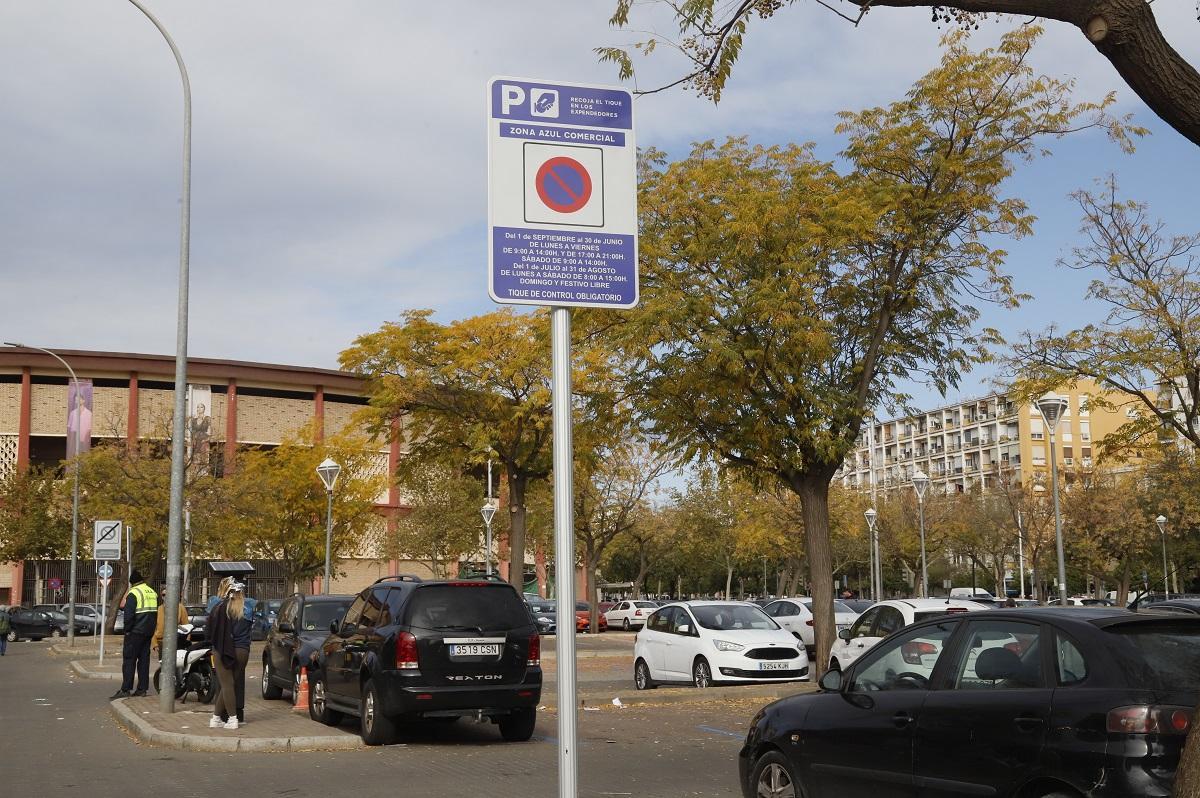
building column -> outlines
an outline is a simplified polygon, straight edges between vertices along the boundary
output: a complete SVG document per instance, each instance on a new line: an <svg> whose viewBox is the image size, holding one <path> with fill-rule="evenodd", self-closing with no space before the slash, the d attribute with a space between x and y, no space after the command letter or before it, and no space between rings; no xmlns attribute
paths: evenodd
<svg viewBox="0 0 1200 798"><path fill-rule="evenodd" d="M127 420L127 432L126 439L129 446L135 445L139 437L139 395L138 372L131 372L129 382Z"/></svg>
<svg viewBox="0 0 1200 798"><path fill-rule="evenodd" d="M17 465L18 469L24 468L29 465L30 453L31 413L31 371L29 367L23 367L21 377L18 435Z"/></svg>
<svg viewBox="0 0 1200 798"><path fill-rule="evenodd" d="M325 419L324 392L323 386L318 385L315 389L314 396L314 414L315 428L314 432L315 442L319 443L324 441L324 423Z"/></svg>
<svg viewBox="0 0 1200 798"><path fill-rule="evenodd" d="M228 474L233 472L236 463L238 428L237 419L237 387L235 379L229 378L226 396L226 420L224 462L224 472Z"/></svg>

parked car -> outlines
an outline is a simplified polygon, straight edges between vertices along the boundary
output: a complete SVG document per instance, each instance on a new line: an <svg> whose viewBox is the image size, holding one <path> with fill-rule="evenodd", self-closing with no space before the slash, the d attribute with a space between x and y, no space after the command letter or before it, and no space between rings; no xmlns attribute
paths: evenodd
<svg viewBox="0 0 1200 798"><path fill-rule="evenodd" d="M634 681L637 689L646 690L668 682L690 683L699 688L725 683L802 680L808 678L809 660L798 640L752 603L715 601L690 601L668 605L655 611L644 628L636 635L634 650Z"/></svg>
<svg viewBox="0 0 1200 798"><path fill-rule="evenodd" d="M842 671L829 671L821 678L819 693L792 696L767 706L755 716L738 760L744 796L914 796L993 795L1002 798L1168 796L1200 689L1200 619L1108 608L1061 608L944 615L903 627Z"/></svg>
<svg viewBox="0 0 1200 798"><path fill-rule="evenodd" d="M10 630L7 637L8 642L17 642L22 639L39 640L51 636L52 628L48 618L43 612L17 607L9 610L10 620Z"/></svg>
<svg viewBox="0 0 1200 798"><path fill-rule="evenodd" d="M605 614L620 602L608 601L598 602L597 609L600 614Z"/></svg>
<svg viewBox="0 0 1200 798"><path fill-rule="evenodd" d="M185 610L187 613L190 625L197 631L203 631L206 627L208 614L205 605L185 605Z"/></svg>
<svg viewBox="0 0 1200 798"><path fill-rule="evenodd" d="M987 610L985 606L974 601L950 599L901 599L878 602L861 615L848 629L840 631L831 651L830 669L844 668L856 660L881 640L896 631L919 621L944 615Z"/></svg>
<svg viewBox="0 0 1200 798"><path fill-rule="evenodd" d="M269 700L280 699L285 689L290 691L294 703L297 697L302 667L311 669L314 658L329 633L332 622L341 620L355 597L351 595L308 595L298 594L280 602L275 621L268 631L262 657L263 675L261 682L262 698Z"/></svg>
<svg viewBox="0 0 1200 798"><path fill-rule="evenodd" d="M251 640L265 640L268 633L275 621L283 601L282 599L259 600L254 607L251 616Z"/></svg>
<svg viewBox="0 0 1200 798"><path fill-rule="evenodd" d="M81 618L91 621L91 625L94 627L101 625L101 614L99 605L87 603L76 603L75 610L77 620ZM69 610L69 603L65 603L56 606L56 610L61 613L68 614Z"/></svg>
<svg viewBox="0 0 1200 798"><path fill-rule="evenodd" d="M874 605L877 601L866 599L840 599L840 601L856 613L861 614Z"/></svg>
<svg viewBox="0 0 1200 798"><path fill-rule="evenodd" d="M577 633L586 633L590 631L590 606L587 602L581 601L576 602L576 629ZM603 632L607 631L608 623L604 615L598 613L597 627L599 632Z"/></svg>
<svg viewBox="0 0 1200 798"><path fill-rule="evenodd" d="M540 634L554 634L556 630L556 605L553 601L536 596L526 595L524 598Z"/></svg>
<svg viewBox="0 0 1200 798"><path fill-rule="evenodd" d="M806 652L810 659L815 656L815 637L814 616L812 610L812 599L805 597L778 599L764 608L764 612L772 618L785 629L802 641L806 648ZM860 615L841 600L834 600L835 623L839 632L850 627Z"/></svg>
<svg viewBox="0 0 1200 798"><path fill-rule="evenodd" d="M485 716L498 725L504 740L524 741L532 737L541 690L540 638L526 605L513 587L502 582L465 580L424 582L413 576L383 578L357 595L341 621L335 622L320 649L315 676L311 680L310 717L323 723L336 726L345 714L359 716L363 741L373 746L393 739L398 722L411 719L469 716Z"/></svg>
<svg viewBox="0 0 1200 798"><path fill-rule="evenodd" d="M70 627L68 615L55 609L53 610L34 610L40 612L46 619L51 628L51 637L66 637ZM75 635L91 635L95 633L94 623L77 614L75 625Z"/></svg>
<svg viewBox="0 0 1200 798"><path fill-rule="evenodd" d="M1194 598L1184 598L1182 599L1174 599L1157 602L1145 608L1146 612L1160 612L1176 614L1193 615L1200 615L1200 599Z"/></svg>
<svg viewBox="0 0 1200 798"><path fill-rule="evenodd" d="M618 625L624 630L642 627L651 613L659 606L657 602L646 600L627 600L619 603L607 611L604 615L605 620L608 626Z"/></svg>

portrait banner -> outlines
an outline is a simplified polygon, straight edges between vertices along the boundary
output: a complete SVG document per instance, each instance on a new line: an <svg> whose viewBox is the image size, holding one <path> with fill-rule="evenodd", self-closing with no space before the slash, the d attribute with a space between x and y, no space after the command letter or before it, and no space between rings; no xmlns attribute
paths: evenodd
<svg viewBox="0 0 1200 798"><path fill-rule="evenodd" d="M85 453L91 449L92 428L93 388L91 380L68 381L67 408L67 425L66 458L71 460L77 453ZM78 452L75 449L78 440Z"/></svg>

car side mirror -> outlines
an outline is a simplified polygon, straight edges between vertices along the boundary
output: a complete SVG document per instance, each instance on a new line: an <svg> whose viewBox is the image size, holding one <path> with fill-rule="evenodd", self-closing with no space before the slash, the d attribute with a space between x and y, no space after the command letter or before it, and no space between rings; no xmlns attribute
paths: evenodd
<svg viewBox="0 0 1200 798"><path fill-rule="evenodd" d="M690 634L690 625L686 624L682 624L677 627L677 632L680 634Z"/></svg>
<svg viewBox="0 0 1200 798"><path fill-rule="evenodd" d="M843 673L839 670L833 669L825 672L819 681L819 685L822 690L830 692L840 692L843 684Z"/></svg>
<svg viewBox="0 0 1200 798"><path fill-rule="evenodd" d="M334 634L338 634L339 630L339 620L333 620L330 624L330 632Z"/></svg>
<svg viewBox="0 0 1200 798"><path fill-rule="evenodd" d="M288 633L292 633L295 631L293 625L287 622L279 622L278 628L280 632Z"/></svg>
<svg viewBox="0 0 1200 798"><path fill-rule="evenodd" d="M843 629L838 631L838 637L843 640L848 642L851 638L851 634L849 629Z"/></svg>

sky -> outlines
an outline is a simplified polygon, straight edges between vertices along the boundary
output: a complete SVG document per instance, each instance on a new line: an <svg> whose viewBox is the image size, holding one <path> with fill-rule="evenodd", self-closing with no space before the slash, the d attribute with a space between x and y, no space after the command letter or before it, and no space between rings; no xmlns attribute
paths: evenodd
<svg viewBox="0 0 1200 798"><path fill-rule="evenodd" d="M494 310L487 294L485 85L493 74L585 83L618 83L614 66L599 63L593 48L636 41L639 35L609 28L610 0L447 3L144 0L172 34L187 64L193 93L190 355L335 368L340 350L408 309L429 308L444 322ZM37 0L0 6L0 338L50 347L174 354L178 282L182 99L178 72L160 35L132 4L118 0ZM815 142L818 154L832 159L840 149L835 113L889 103L937 63L939 30L924 11L876 9L858 29L813 2L802 0L751 28L742 57L718 107L683 88L642 97L636 103L637 142L682 157L694 141L744 134L756 143ZM1028 201L1039 220L1032 237L1006 246L1017 289L1035 297L1016 312L985 309L983 322L1010 336L1054 322L1068 327L1098 318L1082 299L1088 277L1053 265L1078 239L1079 213L1068 194L1114 172L1126 196L1147 202L1175 233L1197 232L1200 150L1156 119L1078 30L1050 22L1032 62L1041 72L1077 80L1077 99L1094 99L1115 90L1120 108L1153 131L1129 156L1101 135L1084 133L1053 144L1053 156L1020 166L1005 190ZM1156 2L1160 28L1191 63L1200 65L1200 26L1192 3ZM666 49L639 63L637 86L652 89L681 75L685 64ZM637 25L669 32L669 18L638 5ZM975 37L982 47L1018 21L986 22ZM961 394L985 393L987 372L967 376Z"/></svg>

